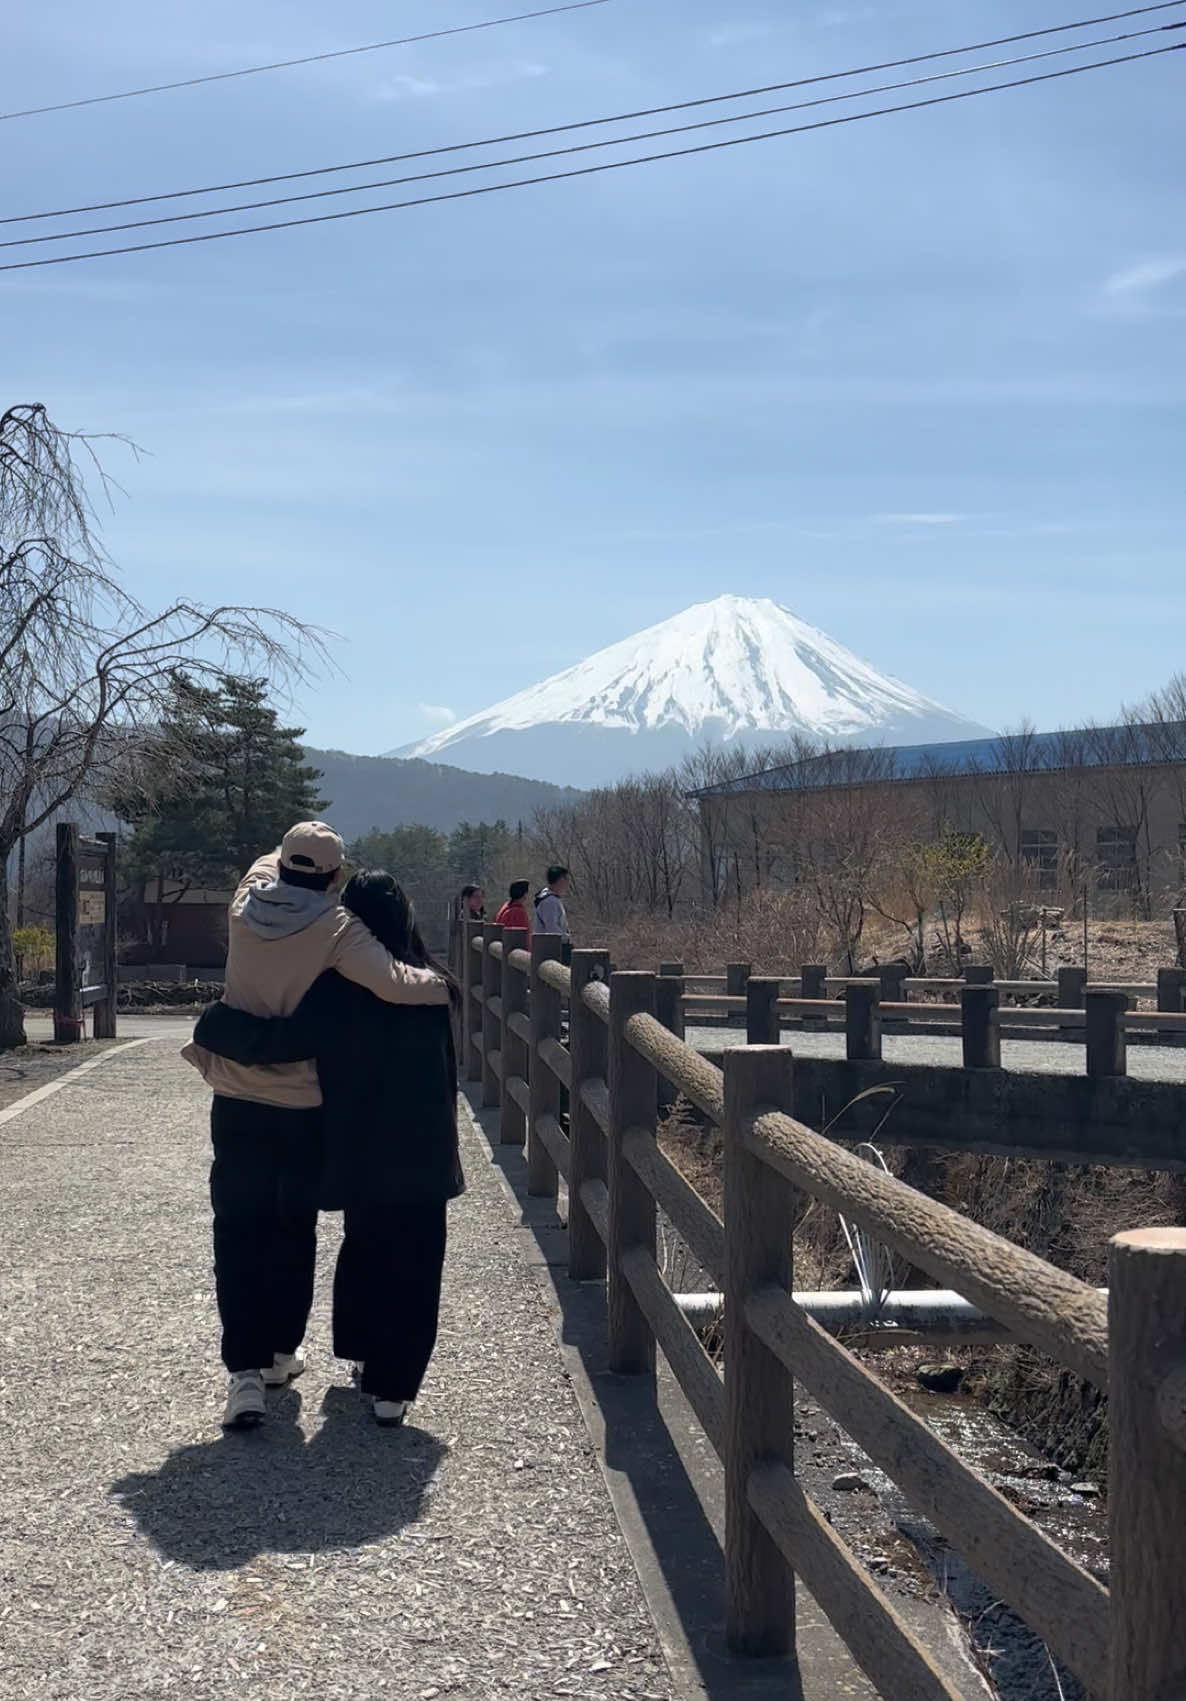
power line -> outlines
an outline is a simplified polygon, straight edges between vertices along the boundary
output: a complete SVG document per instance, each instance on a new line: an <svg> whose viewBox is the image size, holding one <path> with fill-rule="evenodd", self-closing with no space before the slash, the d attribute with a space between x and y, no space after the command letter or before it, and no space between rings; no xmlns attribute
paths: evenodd
<svg viewBox="0 0 1186 1701"><path fill-rule="evenodd" d="M573 144L569 146L457 166L412 175L182 213L23 238L0 240L0 249L67 241L87 236L154 227L327 198L364 193L377 189L524 164L767 117L866 97L1036 61L1159 33L1162 25L991 62L984 62L918 77L710 119L702 119L680 125Z"/></svg>
<svg viewBox="0 0 1186 1701"><path fill-rule="evenodd" d="M0 272L36 268L82 260L198 244L238 236L327 223L382 212L463 199L557 181L567 180L669 159L702 154L742 145L947 103L984 94L1066 78L1091 70L1169 54L1186 48L1185 42L1021 78L858 113L852 113L799 125L626 159L601 162L560 172L419 197L397 202L245 227L98 250L1 264Z"/></svg>
<svg viewBox="0 0 1186 1701"><path fill-rule="evenodd" d="M0 114L0 122L97 105L233 79L387 49L575 11L607 4L611 0L570 0L567 3L465 25L432 30L400 38L248 67L93 97L88 97Z"/></svg>
<svg viewBox="0 0 1186 1701"><path fill-rule="evenodd" d="M531 140L681 111L898 69L948 58L1180 7L1184 0L1160 0L1154 3L1115 13L954 48L828 73L585 120L363 160L218 184L158 193L29 214L0 216L0 224L35 221L251 188L467 151L477 148ZM1158 28L1173 29L1181 26L1172 23Z"/></svg>

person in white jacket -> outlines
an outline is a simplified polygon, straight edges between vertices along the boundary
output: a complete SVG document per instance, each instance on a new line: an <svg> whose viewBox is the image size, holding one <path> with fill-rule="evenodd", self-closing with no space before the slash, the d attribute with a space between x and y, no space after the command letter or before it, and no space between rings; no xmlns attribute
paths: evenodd
<svg viewBox="0 0 1186 1701"><path fill-rule="evenodd" d="M235 1064L191 1043L182 1052L213 1089L211 1196L213 1209L216 1288L222 1329L222 1355L230 1380L223 1422L227 1428L253 1427L266 1416L265 1388L283 1385L305 1367L301 1347L313 1294L319 1188L323 1162L321 1094L314 1061L257 1066ZM448 1003L448 987L440 975L394 960L369 930L337 901L345 857L341 837L324 822L301 822L289 830L278 851L260 858L243 878L230 907L225 1002L256 1016L289 1016L321 974L330 968L388 1002L418 1005Z"/></svg>
<svg viewBox="0 0 1186 1701"><path fill-rule="evenodd" d="M535 897L535 934L558 935L566 946L569 942L569 930L566 910L563 900L569 888L569 870L559 864L548 867L546 884Z"/></svg>

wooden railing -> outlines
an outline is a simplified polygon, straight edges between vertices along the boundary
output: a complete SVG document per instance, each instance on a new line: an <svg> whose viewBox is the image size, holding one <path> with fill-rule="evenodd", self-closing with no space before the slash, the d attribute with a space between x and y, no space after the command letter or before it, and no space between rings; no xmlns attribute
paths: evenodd
<svg viewBox="0 0 1186 1701"><path fill-rule="evenodd" d="M955 1701L956 1692L802 1487L794 1472L792 1398L796 1378L940 1530L985 1584L1016 1610L1098 1701L1164 1701L1181 1694L1186 1665L1182 1578L1186 1571L1186 1229L1148 1229L1117 1237L1110 1247L1108 1297L861 1160L794 1119L794 1059L788 1046L736 1047L717 1069L656 1019L656 976L634 971L609 975L606 952L579 949L563 967L558 942L485 926L468 925L463 964L463 1057L485 1105L499 1107L499 1140L526 1142L530 1191L553 1198L566 1182L569 1274L579 1281L606 1275L610 1369L653 1377L658 1345L724 1467L726 1482L726 1601L728 1645L738 1654L773 1655L795 1650L794 1575L801 1577L886 1701ZM1111 1587L1105 1588L972 1469L871 1372L794 1303L792 1229L808 1196L835 1208L1075 1374L1110 1392ZM724 1131L724 1222L656 1144L660 1082L678 1090ZM661 1210L723 1292L726 1344L724 1377L679 1307L656 1262L657 1214Z"/></svg>
<svg viewBox="0 0 1186 1701"><path fill-rule="evenodd" d="M738 1653L773 1654L794 1649L793 1573L799 1574L885 1697L955 1697L924 1649L803 1491L793 1472L792 1377L797 1378L936 1525L987 1585L1012 1605L1094 1696L1116 1701L1161 1701L1186 1672L1186 1618L1179 1599L1186 1552L1186 1230L1147 1230L1116 1238L1110 1254L1110 1307L1097 1291L861 1161L793 1118L793 1056L788 1046L746 1046L727 1053L723 1072L684 1044L656 1018L656 976L638 972L607 975L605 951L576 951L569 970L559 963L559 942L486 927L470 930L464 970L464 1043L468 1075L481 1080L483 1103L499 1106L499 1139L526 1142L531 1191L555 1197L562 1176L568 1193L569 1273L582 1281L608 1273L609 1357L615 1372L653 1375L657 1343L725 1468L727 1637ZM1107 1590L974 1472L884 1385L792 1301L792 1231L805 1194L831 1205L1071 1371L1111 1391L1111 1587ZM725 1134L725 1221L718 1217L661 1150L655 1139L661 1081L687 1095ZM727 1337L724 1379L680 1309L656 1262L656 1220L661 1209L724 1294Z"/></svg>

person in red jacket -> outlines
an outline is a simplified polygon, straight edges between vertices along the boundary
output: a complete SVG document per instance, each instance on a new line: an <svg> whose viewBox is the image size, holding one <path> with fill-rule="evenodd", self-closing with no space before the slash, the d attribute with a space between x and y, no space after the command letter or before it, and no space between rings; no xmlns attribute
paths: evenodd
<svg viewBox="0 0 1186 1701"><path fill-rule="evenodd" d="M497 925L507 928L526 930L529 940L532 932L532 921L525 901L530 889L530 883L525 880L517 880L510 883L508 901L502 905L495 919Z"/></svg>

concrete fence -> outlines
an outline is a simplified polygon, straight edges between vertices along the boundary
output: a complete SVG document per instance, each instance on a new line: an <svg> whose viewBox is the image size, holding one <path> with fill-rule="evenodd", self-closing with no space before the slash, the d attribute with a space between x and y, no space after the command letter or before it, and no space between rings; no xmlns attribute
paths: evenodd
<svg viewBox="0 0 1186 1701"><path fill-rule="evenodd" d="M1085 1065L1088 1076L1125 1075L1128 1036L1175 1045L1186 1044L1186 970L1162 969L1156 983L1088 983L1082 969L1062 970L1056 982L994 981L991 969L970 968L964 980L913 979L890 967L870 977L828 977L822 965L805 965L796 977L754 977L748 964L729 964L725 976L685 976L679 963L660 964L660 979L676 983L667 996L676 997L684 1024L718 1020L745 1022L749 1043L777 1043L780 1030L845 1033L848 1059L868 1061L880 1058L882 1033L961 1036L966 1067L999 1067L1001 1038L1074 1041L1085 1045ZM948 993L951 1002L911 1002L910 992ZM1056 1005L1008 1005L1007 999L1055 996ZM1156 1000L1156 1010L1134 1009L1137 999Z"/></svg>
<svg viewBox="0 0 1186 1701"><path fill-rule="evenodd" d="M724 1467L726 1490L725 1576L728 1645L742 1657L795 1652L794 1576L800 1576L886 1701L956 1701L956 1692L805 1491L794 1470L792 1384L797 1378L948 1539L979 1577L1020 1614L1098 1701L1163 1701L1182 1692L1186 1647L1181 1578L1186 1570L1186 1229L1145 1229L1112 1242L1107 1296L855 1157L795 1118L795 1064L790 1047L765 1044L733 1048L718 1069L657 1018L658 979L648 972L609 973L605 951L577 950L565 968L554 940L468 923L462 969L465 1072L499 1114L500 1139L526 1143L532 1191L549 1197L566 1184L569 1275L583 1281L606 1275L610 1363L615 1372L651 1378L661 1350ZM1060 1364L1110 1393L1111 1586L1103 1586L961 1460L931 1429L793 1300L793 1227L808 1196L835 1208ZM690 1098L725 1134L725 1220L720 1219L656 1143L662 1083ZM727 1342L723 1377L665 1283L655 1256L661 1209L724 1293ZM850 1020L868 1046L878 1001L859 988ZM982 1043L993 1005L982 1000L968 1024Z"/></svg>

